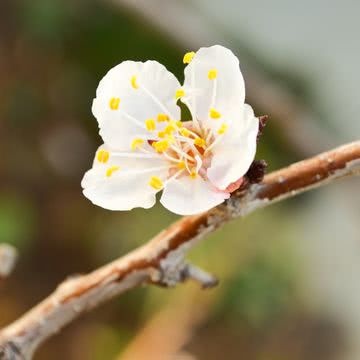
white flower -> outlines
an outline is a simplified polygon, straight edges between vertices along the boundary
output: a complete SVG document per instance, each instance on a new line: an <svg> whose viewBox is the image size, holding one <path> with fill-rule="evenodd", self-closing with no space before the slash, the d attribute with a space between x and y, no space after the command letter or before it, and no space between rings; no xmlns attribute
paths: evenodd
<svg viewBox="0 0 360 360"><path fill-rule="evenodd" d="M97 118L104 143L97 151L92 169L85 174L82 183L84 195L95 204L111 210L129 210L136 207L151 208L156 200L156 193L163 190L160 202L172 212L183 215L196 214L207 210L221 203L230 196L228 189L235 182L239 183L254 159L259 122L250 106L245 103L245 88L237 57L229 50L221 46L214 46L207 48L202 48L196 53L188 53L183 57L186 64L184 85L180 86L178 80L162 65L154 61L141 62L125 61L111 69L100 82L92 108L93 114ZM192 121L181 122L180 109L176 103L180 99L190 109Z"/></svg>

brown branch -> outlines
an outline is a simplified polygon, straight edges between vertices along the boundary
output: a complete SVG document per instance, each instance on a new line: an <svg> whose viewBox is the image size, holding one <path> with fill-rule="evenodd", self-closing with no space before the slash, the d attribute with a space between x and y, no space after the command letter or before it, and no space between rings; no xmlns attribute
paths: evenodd
<svg viewBox="0 0 360 360"><path fill-rule="evenodd" d="M13 246L6 244L0 244L0 283L7 277L8 277L13 270L16 262L17 256L17 252Z"/></svg>
<svg viewBox="0 0 360 360"><path fill-rule="evenodd" d="M255 210L341 178L360 174L360 140L295 164L266 176L261 184L252 184L246 191L238 191L225 203L205 213L193 216L183 217L143 246L115 261L87 275L71 278L62 283L51 295L21 318L0 332L0 359L29 359L40 344L85 312L126 291L145 283L153 283L166 286L172 286L189 278L194 278L204 286L215 285L214 277L184 262L185 254L196 242L233 219L244 216Z"/></svg>

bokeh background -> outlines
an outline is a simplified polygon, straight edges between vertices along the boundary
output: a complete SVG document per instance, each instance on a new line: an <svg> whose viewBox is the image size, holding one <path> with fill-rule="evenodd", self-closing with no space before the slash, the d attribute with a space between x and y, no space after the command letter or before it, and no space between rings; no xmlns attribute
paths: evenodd
<svg viewBox="0 0 360 360"><path fill-rule="evenodd" d="M95 150L101 142L96 122L91 113L91 104L98 82L109 68L126 59L141 60L156 59L183 80L182 56L185 52L217 43L230 47L239 57L247 86L247 101L253 105L257 114L269 114L271 119L259 146L258 157L268 160L270 171L359 137L360 25L358 18L360 3L352 0L255 1L165 0L0 0L0 241L15 245L21 254L16 271L0 288L0 326L11 322L44 297L65 277L90 271L142 244L177 218L158 205L147 211L140 209L124 213L107 211L93 205L81 194L80 179L91 164ZM103 360L243 359L248 360L358 360L360 356L360 220L359 179L350 179L267 208L225 227L198 246L189 256L198 264L216 274L222 281L217 288L204 292L191 282L172 290L148 287L135 290L81 318L45 344L34 359Z"/></svg>

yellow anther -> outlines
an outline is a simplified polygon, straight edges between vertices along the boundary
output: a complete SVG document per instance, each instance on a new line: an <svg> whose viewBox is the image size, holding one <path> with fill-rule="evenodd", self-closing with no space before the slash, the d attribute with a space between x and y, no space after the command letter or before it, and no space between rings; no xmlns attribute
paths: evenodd
<svg viewBox="0 0 360 360"><path fill-rule="evenodd" d="M165 133L169 135L173 133L176 129L176 124L174 122L170 122L169 125L166 126L164 130Z"/></svg>
<svg viewBox="0 0 360 360"><path fill-rule="evenodd" d="M195 179L197 176L198 175L196 171L192 171L190 174L190 177L193 179Z"/></svg>
<svg viewBox="0 0 360 360"><path fill-rule="evenodd" d="M109 106L111 110L117 110L119 107L120 102L120 98L116 98L115 97L111 98L109 102Z"/></svg>
<svg viewBox="0 0 360 360"><path fill-rule="evenodd" d="M158 131L158 137L160 138L164 138L165 136L165 132L164 131L160 131L159 133Z"/></svg>
<svg viewBox="0 0 360 360"><path fill-rule="evenodd" d="M165 139L163 140L157 141L152 143L152 145L154 148L158 153L162 153L166 151L169 147L169 140Z"/></svg>
<svg viewBox="0 0 360 360"><path fill-rule="evenodd" d="M109 156L110 156L109 152L103 149L102 149L98 151L97 156L97 160L100 162L105 163L109 160Z"/></svg>
<svg viewBox="0 0 360 360"><path fill-rule="evenodd" d="M211 80L215 79L217 76L217 69L213 69L209 70L208 74L208 78Z"/></svg>
<svg viewBox="0 0 360 360"><path fill-rule="evenodd" d="M195 52L188 52L184 55L183 59L183 63L185 64L189 64L195 55Z"/></svg>
<svg viewBox="0 0 360 360"><path fill-rule="evenodd" d="M182 121L176 121L176 123L175 123L178 128L181 128L183 125Z"/></svg>
<svg viewBox="0 0 360 360"><path fill-rule="evenodd" d="M228 125L224 123L223 123L219 129L218 129L217 133L221 135L225 133L228 127Z"/></svg>
<svg viewBox="0 0 360 360"><path fill-rule="evenodd" d="M121 168L118 166L113 166L109 168L108 168L106 172L106 176L109 177L115 172L119 170Z"/></svg>
<svg viewBox="0 0 360 360"><path fill-rule="evenodd" d="M139 138L137 138L133 140L131 144L131 149L134 150L135 150L141 146L144 142L144 140Z"/></svg>
<svg viewBox="0 0 360 360"><path fill-rule="evenodd" d="M165 114L160 114L162 113L158 114L157 119L158 122L162 122L169 121L169 116Z"/></svg>
<svg viewBox="0 0 360 360"><path fill-rule="evenodd" d="M163 184L162 180L158 177L156 176L151 176L149 183L149 185L155 189L156 190L161 190L163 188Z"/></svg>
<svg viewBox="0 0 360 360"><path fill-rule="evenodd" d="M131 85L134 89L138 89L139 87L137 83L136 82L137 78L135 75L131 77Z"/></svg>
<svg viewBox="0 0 360 360"><path fill-rule="evenodd" d="M185 169L186 166L184 161L180 161L177 165L178 168L181 169Z"/></svg>
<svg viewBox="0 0 360 360"><path fill-rule="evenodd" d="M155 120L153 119L148 119L145 121L146 129L149 131L154 131L156 128Z"/></svg>
<svg viewBox="0 0 360 360"><path fill-rule="evenodd" d="M200 147L204 147L206 143L205 140L199 137L194 140L194 144Z"/></svg>
<svg viewBox="0 0 360 360"><path fill-rule="evenodd" d="M180 134L185 137L189 137L190 136L190 132L189 130L185 128L181 128L179 131Z"/></svg>
<svg viewBox="0 0 360 360"><path fill-rule="evenodd" d="M185 96L185 91L182 89L178 89L175 94L175 99L180 99L180 98Z"/></svg>
<svg viewBox="0 0 360 360"><path fill-rule="evenodd" d="M221 114L213 108L211 108L210 111L210 117L214 119L219 119L221 116Z"/></svg>

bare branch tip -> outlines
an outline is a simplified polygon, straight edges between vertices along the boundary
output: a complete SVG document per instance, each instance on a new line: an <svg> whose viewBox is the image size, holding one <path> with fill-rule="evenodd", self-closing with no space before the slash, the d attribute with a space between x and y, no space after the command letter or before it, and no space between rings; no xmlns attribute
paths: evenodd
<svg viewBox="0 0 360 360"><path fill-rule="evenodd" d="M186 279L191 279L199 283L203 289L213 288L214 287L218 285L219 281L215 276L194 265L188 263L184 269L185 274L184 275Z"/></svg>

